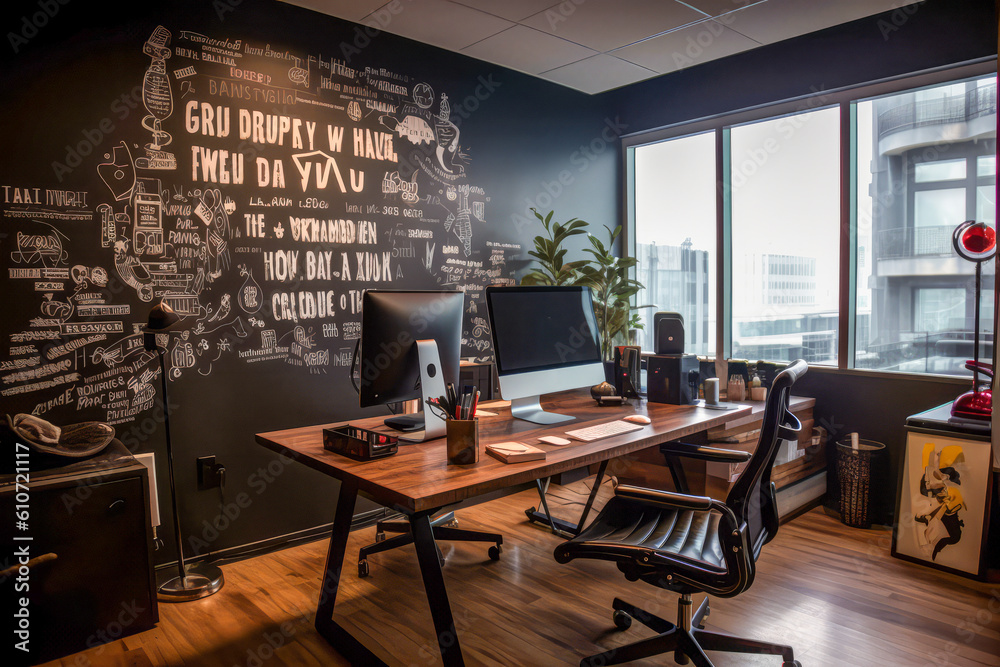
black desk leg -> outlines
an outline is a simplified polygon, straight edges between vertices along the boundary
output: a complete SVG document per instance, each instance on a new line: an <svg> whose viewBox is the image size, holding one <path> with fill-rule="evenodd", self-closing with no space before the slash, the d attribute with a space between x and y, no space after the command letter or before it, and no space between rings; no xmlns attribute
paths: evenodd
<svg viewBox="0 0 1000 667"><path fill-rule="evenodd" d="M609 461L605 460L600 463L593 487L578 523L572 524L566 521L552 517L548 509L545 493L545 487L542 480L536 480L536 484L540 497L540 502L543 512L538 511L535 507L524 510L529 521L550 525L554 533L568 537L578 536L585 526L586 520L591 510L602 482Z"/></svg>
<svg viewBox="0 0 1000 667"><path fill-rule="evenodd" d="M344 561L344 557L353 517L357 496L357 487L342 482L338 498L331 539L321 586L315 621L315 628L336 650L353 664L360 664L384 667L385 663L333 619L333 613Z"/></svg>
<svg viewBox="0 0 1000 667"><path fill-rule="evenodd" d="M441 566L430 520L430 513L420 513L410 517L411 527L417 556L443 662L446 667L465 666L446 590Z"/></svg>

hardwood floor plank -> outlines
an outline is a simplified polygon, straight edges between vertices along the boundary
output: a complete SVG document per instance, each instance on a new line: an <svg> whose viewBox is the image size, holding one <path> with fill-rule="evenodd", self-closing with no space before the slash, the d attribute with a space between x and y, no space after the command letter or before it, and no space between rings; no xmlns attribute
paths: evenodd
<svg viewBox="0 0 1000 667"><path fill-rule="evenodd" d="M818 508L782 526L775 540L764 548L753 588L735 598L713 601L708 628L792 645L800 662L810 667L874 664L904 667L1000 665L1000 586L970 580L889 557L889 534L884 528L850 529ZM545 527L527 523L522 510L538 503L537 492L531 490L458 511L461 528L502 532L505 544L500 562L489 561L484 543L441 543L446 562L443 570L467 665L576 665L581 657L652 635L637 623L625 633L613 629L610 603L616 595L671 620L675 617L677 596L640 582L628 582L612 564L594 561L556 564L551 553L560 540ZM204 600L161 606L159 627L50 664L107 666L280 667L348 664L313 628L313 617L328 541L322 540L224 566L227 583L221 592ZM355 566L358 548L374 541L374 527L355 531L350 538L336 617L390 665L439 665L440 659L412 545L369 557L370 577L358 578ZM576 521L595 478L591 477L565 487L553 486L549 498L553 514ZM778 657L710 654L717 667L780 666ZM607 483L599 492L598 507L613 492ZM673 664L667 657L650 664Z"/></svg>

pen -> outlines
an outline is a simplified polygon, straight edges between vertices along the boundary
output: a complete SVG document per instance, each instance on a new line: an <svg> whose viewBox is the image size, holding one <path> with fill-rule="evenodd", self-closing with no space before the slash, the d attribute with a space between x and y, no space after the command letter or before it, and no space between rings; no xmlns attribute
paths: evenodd
<svg viewBox="0 0 1000 667"><path fill-rule="evenodd" d="M471 418L475 419L478 403L480 396L480 391L476 390L474 394L471 410Z"/></svg>

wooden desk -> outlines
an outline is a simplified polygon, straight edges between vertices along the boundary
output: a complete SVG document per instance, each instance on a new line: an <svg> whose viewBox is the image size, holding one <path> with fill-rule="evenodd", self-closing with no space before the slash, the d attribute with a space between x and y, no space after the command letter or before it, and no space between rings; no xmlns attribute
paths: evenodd
<svg viewBox="0 0 1000 667"><path fill-rule="evenodd" d="M498 416L480 418L481 449L487 444L517 439L535 445L537 436L562 434L567 430L618 419L629 414L647 414L653 423L641 430L589 443L576 443L563 447L538 444L547 451L547 459L506 465L482 452L479 463L467 465L447 465L445 439L400 447L398 454L377 461L357 462L323 449L322 430L338 424L319 425L259 434L255 438L260 444L342 481L315 621L316 629L353 664L378 665L386 664L332 618L357 495L361 493L376 502L405 513L409 518L418 560L444 665L464 665L429 518L447 505L506 490L582 466L597 463L721 425L751 410L725 411L633 401L633 405L617 407L598 407L585 390L555 394L543 404L547 410L576 415L578 420L554 426L540 426L511 418L508 408L497 408ZM380 417L350 421L354 425L387 432Z"/></svg>

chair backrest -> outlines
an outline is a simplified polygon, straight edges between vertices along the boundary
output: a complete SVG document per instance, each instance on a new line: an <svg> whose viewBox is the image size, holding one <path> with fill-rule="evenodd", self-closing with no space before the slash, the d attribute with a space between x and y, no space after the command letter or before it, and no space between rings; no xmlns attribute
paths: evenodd
<svg viewBox="0 0 1000 667"><path fill-rule="evenodd" d="M740 521L747 524L754 561L758 557L761 547L776 535L778 528L778 517L773 485L771 481L771 470L777 454L780 439L796 439L800 426L798 420L788 409L790 389L799 378L807 372L808 366L804 360L797 360L779 373L773 382L767 398L759 439L755 453L729 493L726 503Z"/></svg>

